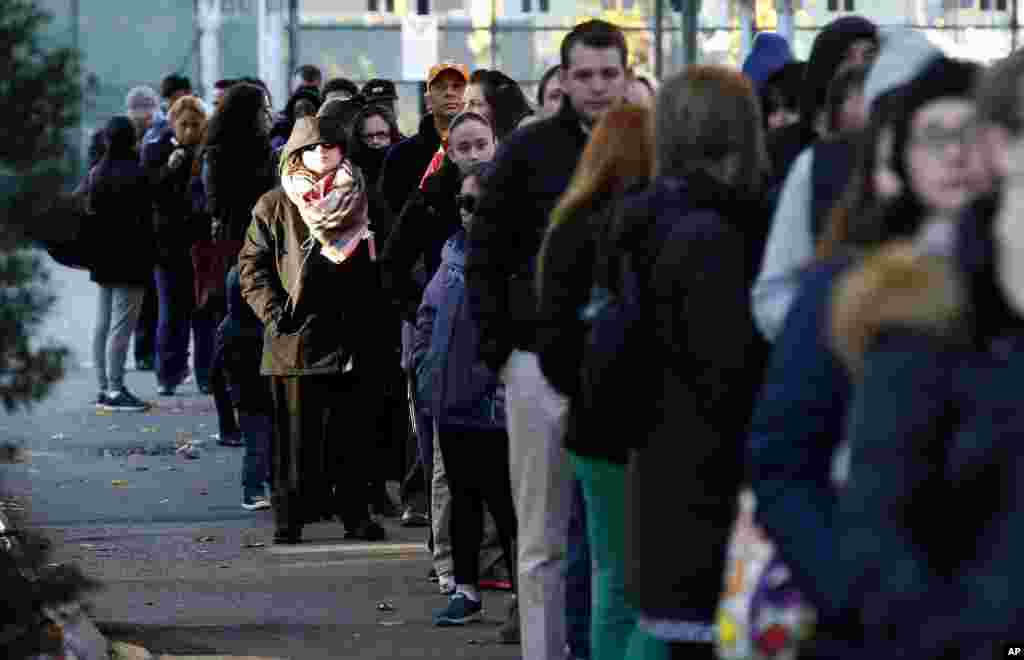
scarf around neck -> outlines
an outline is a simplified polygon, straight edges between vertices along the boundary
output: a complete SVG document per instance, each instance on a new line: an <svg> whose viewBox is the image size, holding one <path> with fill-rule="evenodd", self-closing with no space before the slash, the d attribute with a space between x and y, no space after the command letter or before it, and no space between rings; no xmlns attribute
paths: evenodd
<svg viewBox="0 0 1024 660"><path fill-rule="evenodd" d="M373 231L369 230L368 199L362 174L347 158L337 168L318 177L299 163L288 164L282 175L282 185L288 197L297 207L311 235L321 246L321 253L328 259L337 264L343 263L353 254L364 239L368 241L372 260L376 259Z"/></svg>

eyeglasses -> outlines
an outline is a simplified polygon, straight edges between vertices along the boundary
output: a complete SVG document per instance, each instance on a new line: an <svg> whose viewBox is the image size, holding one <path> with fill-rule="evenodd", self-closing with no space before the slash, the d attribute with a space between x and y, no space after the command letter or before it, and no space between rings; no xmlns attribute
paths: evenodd
<svg viewBox="0 0 1024 660"><path fill-rule="evenodd" d="M914 144L925 148L934 153L940 153L955 145L963 147L969 145L973 140L976 134L973 125L969 124L958 128L950 129L937 126L929 126L913 136Z"/></svg>
<svg viewBox="0 0 1024 660"><path fill-rule="evenodd" d="M469 214L473 214L476 212L478 205L478 200L476 196L472 195L457 195L455 199L457 207L461 210Z"/></svg>

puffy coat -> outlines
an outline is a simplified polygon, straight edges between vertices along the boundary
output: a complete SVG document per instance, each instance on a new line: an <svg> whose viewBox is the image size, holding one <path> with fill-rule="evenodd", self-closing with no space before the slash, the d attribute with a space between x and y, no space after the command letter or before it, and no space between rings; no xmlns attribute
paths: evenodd
<svg viewBox="0 0 1024 660"><path fill-rule="evenodd" d="M431 416L443 425L487 429L504 429L506 424L504 405L504 388L495 374L479 359L479 335L477 327L469 312L465 281L466 232L460 229L444 246L441 265L429 284L418 312L412 359L417 376L418 401L427 402Z"/></svg>

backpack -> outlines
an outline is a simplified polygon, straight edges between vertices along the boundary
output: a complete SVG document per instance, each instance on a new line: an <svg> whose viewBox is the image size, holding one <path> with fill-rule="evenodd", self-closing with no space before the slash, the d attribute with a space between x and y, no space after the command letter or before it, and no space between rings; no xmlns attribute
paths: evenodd
<svg viewBox="0 0 1024 660"><path fill-rule="evenodd" d="M92 202L92 191L94 184L94 177L98 166L94 166L70 194L64 200L60 207L61 212L57 217L66 224L61 229L56 237L47 237L41 241L44 248L56 262L66 267L82 270L90 270L94 249L93 232L96 214Z"/></svg>
<svg viewBox="0 0 1024 660"><path fill-rule="evenodd" d="M591 428L606 433L623 425L623 439L644 438L644 432L637 433L637 420L651 419L659 397L660 379L652 377L650 366L651 340L654 334L651 307L648 303L650 270L680 215L660 210L654 223L647 223L631 235L632 248L621 246L608 236L598 241L595 275L589 300L579 312L585 327L584 332L579 401L583 418ZM628 420L622 415L623 401L629 398Z"/></svg>

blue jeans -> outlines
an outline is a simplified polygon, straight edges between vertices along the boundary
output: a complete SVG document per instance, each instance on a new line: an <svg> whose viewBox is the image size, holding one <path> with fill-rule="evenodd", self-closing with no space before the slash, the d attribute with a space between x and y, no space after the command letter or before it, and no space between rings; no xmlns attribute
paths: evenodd
<svg viewBox="0 0 1024 660"><path fill-rule="evenodd" d="M265 414L257 414L238 411L238 417L239 425L245 441L245 452L243 460L242 481L243 493L246 498L266 496L265 484L271 484L271 442L273 430L273 425L271 417Z"/></svg>
<svg viewBox="0 0 1024 660"><path fill-rule="evenodd" d="M583 660L588 660L591 656L591 609L592 601L591 588L592 566L587 530L587 515L582 488L579 480L573 479L573 497L569 525L568 554L566 569L566 633L568 645L573 657Z"/></svg>
<svg viewBox="0 0 1024 660"><path fill-rule="evenodd" d="M191 263L184 262L174 265L157 265L153 271L159 306L156 338L157 378L161 385L177 386L188 365L190 333L194 339L195 353L194 361L196 380L201 385L208 385L216 328L216 318L209 312L195 309L194 288L194 276Z"/></svg>

